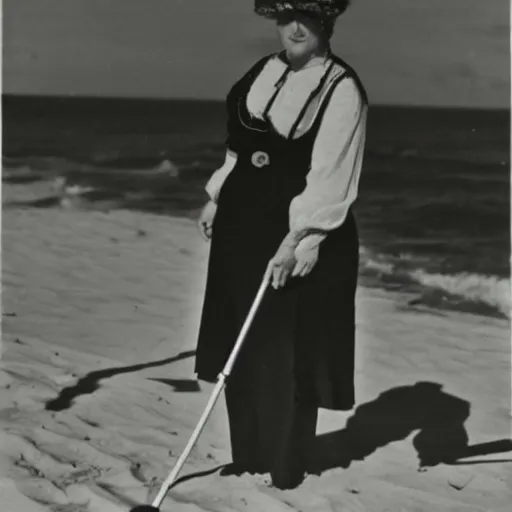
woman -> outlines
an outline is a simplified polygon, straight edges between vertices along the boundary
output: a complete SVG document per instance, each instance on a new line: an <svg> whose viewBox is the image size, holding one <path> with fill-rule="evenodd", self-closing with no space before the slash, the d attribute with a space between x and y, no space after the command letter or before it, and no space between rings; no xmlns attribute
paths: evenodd
<svg viewBox="0 0 512 512"><path fill-rule="evenodd" d="M206 188L211 198L199 219L200 230L211 243L208 275L196 356L196 371L200 379L213 382L225 364L266 270L270 271L272 287L268 288L225 389L233 460L230 472L269 472L276 488L295 488L304 478L308 450L315 436L318 407L346 411L354 406L354 303L358 270L358 237L350 206L356 197L363 154L367 105L365 94L354 72L330 51L329 41L336 16L345 11L348 0L285 1L256 1L256 13L275 19L284 51L261 59L233 86L227 98L228 120L227 152L224 166L214 173Z"/></svg>

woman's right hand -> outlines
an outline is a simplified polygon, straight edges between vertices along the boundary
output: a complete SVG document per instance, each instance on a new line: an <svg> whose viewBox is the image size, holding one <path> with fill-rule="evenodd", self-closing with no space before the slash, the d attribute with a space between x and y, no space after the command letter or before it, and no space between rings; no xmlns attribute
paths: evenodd
<svg viewBox="0 0 512 512"><path fill-rule="evenodd" d="M199 218L198 223L199 230L201 235L206 242L211 239L213 227L213 224L217 208L217 204L210 200L204 207Z"/></svg>

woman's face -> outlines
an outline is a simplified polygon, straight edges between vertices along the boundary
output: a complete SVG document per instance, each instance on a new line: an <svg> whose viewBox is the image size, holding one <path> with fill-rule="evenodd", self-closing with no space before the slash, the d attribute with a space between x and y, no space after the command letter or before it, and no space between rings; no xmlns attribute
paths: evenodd
<svg viewBox="0 0 512 512"><path fill-rule="evenodd" d="M321 22L319 19L300 13L283 13L276 17L278 35L287 54L291 58L303 58L320 52L324 50L327 42L323 30Z"/></svg>

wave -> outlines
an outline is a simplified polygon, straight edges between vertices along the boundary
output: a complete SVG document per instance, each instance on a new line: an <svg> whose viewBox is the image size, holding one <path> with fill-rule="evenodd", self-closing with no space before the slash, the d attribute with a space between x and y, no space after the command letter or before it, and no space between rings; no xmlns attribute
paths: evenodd
<svg viewBox="0 0 512 512"><path fill-rule="evenodd" d="M376 147L368 147L366 155L373 157L383 157L414 160L420 160L437 162L441 163L446 162L462 163L480 165L491 165L505 167L510 166L510 154L504 149L461 148L463 149L451 148L443 150L430 149L426 150L416 147L407 147L397 148L393 146L378 146Z"/></svg>
<svg viewBox="0 0 512 512"><path fill-rule="evenodd" d="M212 172L211 155L205 151L188 159L162 159L150 165L121 167L78 162L58 157L3 158L3 183L15 186L4 192L3 207L54 207L100 209L125 208L163 214L193 216L205 201L204 182ZM381 242L390 238L389 221L385 227L380 221L382 206L388 199L381 190L371 191L373 204L367 204L360 216L373 227L366 234L375 247L371 250L364 246L361 250L361 277L369 285L415 293L415 302L431 306L475 312L479 314L511 318L511 288L507 265L498 266L497 261L503 262L501 247L492 246L484 252L474 249L463 257L448 244L438 244L436 256L432 256L432 246L440 235L445 238L445 234L426 227L426 220L422 218L417 224L426 230L420 238L405 237L403 244L395 242L401 238L394 236L395 244ZM465 222L455 225L453 236L465 242L463 246L476 245L475 233L465 231ZM404 217L404 211L397 210L396 222L402 226L405 218L421 214L424 203L419 199ZM482 223L482 213L492 201L487 201L487 196L481 194L476 213ZM424 244L429 244L430 255L424 252ZM15 185L30 185L21 188ZM386 218L391 221L391 212ZM484 273L491 269L491 275Z"/></svg>
<svg viewBox="0 0 512 512"><path fill-rule="evenodd" d="M418 270L412 273L412 277L421 284L427 287L442 290L454 296L459 296L465 299L475 302L482 302L500 311L505 315L510 317L511 307L511 293L510 280L491 276L467 273L459 273L454 275L430 274L421 270Z"/></svg>
<svg viewBox="0 0 512 512"><path fill-rule="evenodd" d="M466 272L458 272L453 274L427 271L425 267L427 262L410 254L402 254L397 258L392 258L382 255L373 255L364 247L361 252L361 273L363 277L373 278L375 284L394 289L398 288L418 294L411 304L420 304L507 318L512 318L512 291L510 279L489 275Z"/></svg>

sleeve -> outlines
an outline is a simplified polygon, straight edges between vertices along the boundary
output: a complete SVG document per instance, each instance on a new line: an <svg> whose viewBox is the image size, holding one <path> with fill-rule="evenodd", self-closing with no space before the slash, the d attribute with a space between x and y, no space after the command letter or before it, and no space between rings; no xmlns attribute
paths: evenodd
<svg viewBox="0 0 512 512"><path fill-rule="evenodd" d="M326 110L313 148L310 171L307 176L305 190L291 201L289 211L290 231L288 236L300 245L315 246L323 240L329 231L338 227L344 222L349 208L357 197L359 181L363 159L366 131L367 105L354 79L348 77L340 81L335 87Z"/></svg>
<svg viewBox="0 0 512 512"><path fill-rule="evenodd" d="M223 165L213 173L206 185L205 189L211 200L217 202L218 197L223 184L226 179L235 166L237 159L237 155L235 152L228 148L225 155L225 160Z"/></svg>

